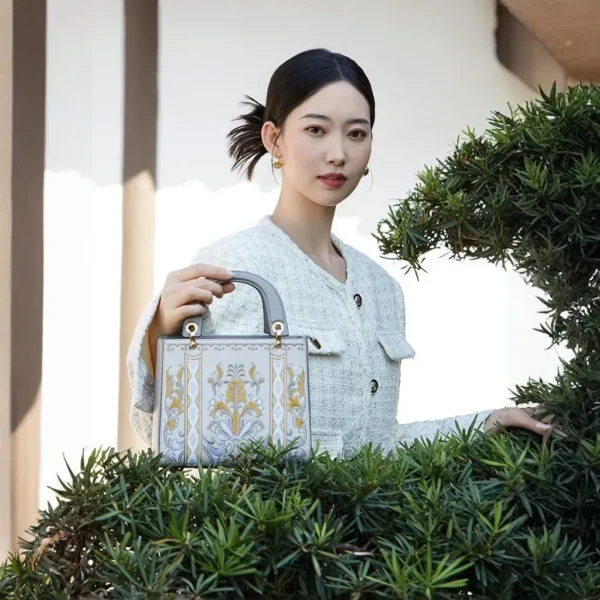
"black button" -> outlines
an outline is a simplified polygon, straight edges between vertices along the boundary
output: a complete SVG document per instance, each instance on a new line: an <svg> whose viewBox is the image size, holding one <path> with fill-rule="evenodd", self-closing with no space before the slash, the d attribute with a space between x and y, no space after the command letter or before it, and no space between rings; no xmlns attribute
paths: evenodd
<svg viewBox="0 0 600 600"><path fill-rule="evenodd" d="M360 307L362 306L362 298L359 294L355 294L353 298L357 306Z"/></svg>
<svg viewBox="0 0 600 600"><path fill-rule="evenodd" d="M373 379L372 381L371 379L371 393L374 394L377 392L379 385L377 381L378 380Z"/></svg>

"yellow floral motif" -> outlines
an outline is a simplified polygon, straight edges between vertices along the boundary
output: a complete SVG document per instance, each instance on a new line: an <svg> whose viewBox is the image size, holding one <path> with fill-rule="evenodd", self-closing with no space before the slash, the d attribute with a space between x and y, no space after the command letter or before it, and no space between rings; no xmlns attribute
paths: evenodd
<svg viewBox="0 0 600 600"><path fill-rule="evenodd" d="M245 382L239 377L235 377L230 380L228 384L226 396L228 403L242 403L246 401L246 397Z"/></svg>
<svg viewBox="0 0 600 600"><path fill-rule="evenodd" d="M256 367L252 364L249 370L250 380L244 378L244 365L229 365L228 372L229 380L224 382L227 386L224 399L216 401L210 412L210 416L214 418L223 413L227 416L232 435L239 436L242 430L244 416L250 413L254 413L255 419L261 417L263 413L262 408L255 401L248 398L246 387L249 383L256 386L256 382L263 383L264 379L260 378L256 379ZM222 382L223 372L222 368L218 364L216 377L209 377L208 382L214 389Z"/></svg>
<svg viewBox="0 0 600 600"><path fill-rule="evenodd" d="M180 390L175 390L176 383L174 378L169 369L167 372L166 390L166 396L167 398L171 397L174 393L180 397ZM182 366L179 367L176 378L178 384L182 385L184 371Z"/></svg>
<svg viewBox="0 0 600 600"><path fill-rule="evenodd" d="M169 402L170 399L169 410L174 410L180 414L183 413L183 384L184 370L182 365L177 372L176 381L173 377L169 369L167 372L166 397Z"/></svg>
<svg viewBox="0 0 600 600"><path fill-rule="evenodd" d="M183 407L182 402L178 399L174 399L169 406L169 410L170 409L176 410L179 414L183 413Z"/></svg>
<svg viewBox="0 0 600 600"><path fill-rule="evenodd" d="M292 411L295 408L301 409L302 405L297 395L293 396L290 396L289 400L288 401L288 411Z"/></svg>
<svg viewBox="0 0 600 600"><path fill-rule="evenodd" d="M217 402L210 414L213 418L221 411L225 412L231 419L231 430L234 435L239 435L241 430L241 422L244 415L250 411L254 411L258 417L262 415L262 410L252 401L248 401L245 387L246 383L239 377L235 377L230 379L227 385L226 398L226 402Z"/></svg>
<svg viewBox="0 0 600 600"><path fill-rule="evenodd" d="M258 374L258 380L257 378L257 374L256 367L253 363L249 370L249 376L253 386L260 386L265 380L264 378L260 377L260 374Z"/></svg>
<svg viewBox="0 0 600 600"><path fill-rule="evenodd" d="M259 395L260 387L264 380L257 371L254 363L250 367L246 378L244 364L230 364L227 368L227 379L223 379L223 370L219 364L214 374L207 380L213 389L213 401L211 402L209 415L213 419L208 427L217 437L220 441L213 443L220 444L226 439L243 439L256 434L265 427L260 420L263 414L263 408ZM220 395L217 391L222 385L226 386L224 394Z"/></svg>
<svg viewBox="0 0 600 600"><path fill-rule="evenodd" d="M298 394L301 398L305 396L305 373L303 369L298 377L297 388L298 386Z"/></svg>
<svg viewBox="0 0 600 600"><path fill-rule="evenodd" d="M290 382L288 385L289 392L288 397L288 411L292 412L294 408L302 409L303 407L301 400L305 395L305 372L302 370L296 378L292 367L288 365L288 381Z"/></svg>
<svg viewBox="0 0 600 600"><path fill-rule="evenodd" d="M167 435L177 429L179 418L184 412L184 370L183 366L179 366L175 378L170 369L167 370L165 380L165 399L167 406L166 416L168 417L165 428L165 434Z"/></svg>
<svg viewBox="0 0 600 600"><path fill-rule="evenodd" d="M166 376L166 381L165 394L168 399L173 393L174 385L174 379L172 375L169 371L167 371Z"/></svg>

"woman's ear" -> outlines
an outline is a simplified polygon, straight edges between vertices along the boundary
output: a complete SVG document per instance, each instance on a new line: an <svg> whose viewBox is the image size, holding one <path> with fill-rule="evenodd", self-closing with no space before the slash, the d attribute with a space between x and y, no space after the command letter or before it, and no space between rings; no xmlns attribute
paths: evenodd
<svg viewBox="0 0 600 600"><path fill-rule="evenodd" d="M264 146L268 153L277 158L281 157L280 150L278 144L278 139L280 135L280 128L275 125L272 121L268 121L263 124L261 131L261 138Z"/></svg>

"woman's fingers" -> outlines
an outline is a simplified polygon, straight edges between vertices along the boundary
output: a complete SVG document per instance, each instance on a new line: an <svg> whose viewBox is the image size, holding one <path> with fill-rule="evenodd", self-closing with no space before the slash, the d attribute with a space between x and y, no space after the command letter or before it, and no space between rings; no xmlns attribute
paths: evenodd
<svg viewBox="0 0 600 600"><path fill-rule="evenodd" d="M181 322L188 318L197 316L201 316L205 314L207 309L205 305L198 303L194 303L192 304L186 304L178 308L175 312L177 319Z"/></svg>
<svg viewBox="0 0 600 600"><path fill-rule="evenodd" d="M514 426L523 428L539 434L544 435L552 429L552 425L535 419L524 411L520 409L516 409L519 411L515 417L515 424Z"/></svg>
<svg viewBox="0 0 600 600"><path fill-rule="evenodd" d="M544 423L554 423L555 419L556 418L554 414L544 414L542 410L541 411L539 407L534 409L532 413L531 412L532 417Z"/></svg>
<svg viewBox="0 0 600 600"><path fill-rule="evenodd" d="M498 429L498 424L506 428L514 427L528 430L543 436L546 440L548 438L555 426L549 422L553 419L551 415L541 421L531 416L535 414L535 408L524 408L512 407L510 408L500 409L489 415L486 421L486 428L489 433L495 433Z"/></svg>
<svg viewBox="0 0 600 600"><path fill-rule="evenodd" d="M197 263L173 272L167 277L167 281L176 282L184 282L204 277L219 280L228 280L232 278L233 274L231 271L212 265L201 263Z"/></svg>
<svg viewBox="0 0 600 600"><path fill-rule="evenodd" d="M231 292L235 287L233 283L226 283L220 284L211 280L201 277L189 281L183 284L183 287L189 287L187 286L195 287L199 289L203 289L211 291L214 295L220 298L226 293L225 288L229 289Z"/></svg>
<svg viewBox="0 0 600 600"><path fill-rule="evenodd" d="M515 415L514 420L516 424L512 426L520 427L529 430L542 436L544 443L548 443L550 437L555 429L561 429L551 422L546 422L554 419L553 415L548 415L541 420L536 419L532 415L536 415L535 408L531 414L523 409L515 408Z"/></svg>
<svg viewBox="0 0 600 600"><path fill-rule="evenodd" d="M215 294L210 290L196 287L187 285L189 286L184 286L175 292L173 299L174 303L174 308L178 308L186 304L195 303L212 304ZM223 294L220 291L219 296Z"/></svg>

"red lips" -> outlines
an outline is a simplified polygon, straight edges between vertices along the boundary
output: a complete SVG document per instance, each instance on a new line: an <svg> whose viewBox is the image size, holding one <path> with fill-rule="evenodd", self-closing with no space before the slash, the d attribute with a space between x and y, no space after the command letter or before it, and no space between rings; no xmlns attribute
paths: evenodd
<svg viewBox="0 0 600 600"><path fill-rule="evenodd" d="M341 173L330 173L325 175L319 176L318 179L327 187L336 189L341 187L346 183L347 177Z"/></svg>
<svg viewBox="0 0 600 600"><path fill-rule="evenodd" d="M344 181L348 178L347 177L341 173L337 173L333 172L318 177L320 178L324 178L334 180L340 180Z"/></svg>

